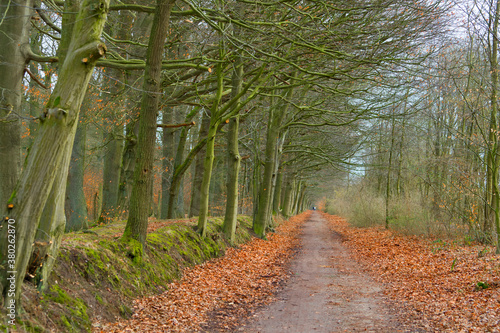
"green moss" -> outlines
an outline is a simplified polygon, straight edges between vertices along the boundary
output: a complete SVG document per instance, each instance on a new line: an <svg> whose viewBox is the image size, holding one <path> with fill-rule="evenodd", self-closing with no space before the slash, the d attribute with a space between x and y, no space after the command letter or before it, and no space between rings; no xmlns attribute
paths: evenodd
<svg viewBox="0 0 500 333"><path fill-rule="evenodd" d="M66 292L57 285L52 285L50 290L55 293L57 294L55 295L48 295L49 298L58 303L65 304L70 303L72 300Z"/></svg>
<svg viewBox="0 0 500 333"><path fill-rule="evenodd" d="M17 193L17 192L15 188L11 195L7 203L8 204L14 203L13 202L15 198Z"/></svg>
<svg viewBox="0 0 500 333"><path fill-rule="evenodd" d="M20 332L39 333L46 332L46 330L42 327L35 323L32 323L28 321L24 320L20 318L16 318L16 325L13 326L9 325L4 325L0 324L0 331L5 332Z"/></svg>
<svg viewBox="0 0 500 333"><path fill-rule="evenodd" d="M73 327L68 320L65 315L62 315L61 317L61 321L64 326L70 330L72 330Z"/></svg>
<svg viewBox="0 0 500 333"><path fill-rule="evenodd" d="M130 318L133 312L129 307L123 304L121 304L119 308L120 315L124 318Z"/></svg>
<svg viewBox="0 0 500 333"><path fill-rule="evenodd" d="M97 293L96 292L95 297L97 302L102 305L104 304L104 302L101 296Z"/></svg>
<svg viewBox="0 0 500 333"><path fill-rule="evenodd" d="M159 293L164 291L172 280L181 277L183 268L194 265L223 254L228 246L221 232L222 219L210 219L207 225L207 237L201 238L191 224L176 224L167 226L148 234L144 249L138 241L126 239L119 237L124 228L123 221L92 229L93 233L70 233L65 235L58 262L61 269L66 269L64 273L55 271L59 284L53 284L44 297L43 305L46 310L49 304L58 303L64 306L55 306L50 314L59 325L59 330L68 332L90 330L91 326L89 315L100 314L106 311L116 314L118 312L124 317L129 318L131 313L129 306L135 298ZM241 244L250 238L249 230L251 218L239 218L235 245ZM94 306L88 308L86 303L77 297L90 292L96 299L89 301ZM68 269L73 272L73 279L67 274ZM75 286L74 291L68 288ZM60 286L65 286L63 290Z"/></svg>
<svg viewBox="0 0 500 333"><path fill-rule="evenodd" d="M83 329L87 330L90 328L91 324L87 311L88 307L84 301L80 299L71 297L67 292L57 285L52 285L49 293L45 294L46 301L49 300L56 303L62 304L69 313L67 314L62 314L60 318L61 323L73 332L80 331Z"/></svg>
<svg viewBox="0 0 500 333"><path fill-rule="evenodd" d="M141 264L144 253L143 245L138 241L132 238L131 238L126 237L124 241L127 247L127 256L136 264Z"/></svg>

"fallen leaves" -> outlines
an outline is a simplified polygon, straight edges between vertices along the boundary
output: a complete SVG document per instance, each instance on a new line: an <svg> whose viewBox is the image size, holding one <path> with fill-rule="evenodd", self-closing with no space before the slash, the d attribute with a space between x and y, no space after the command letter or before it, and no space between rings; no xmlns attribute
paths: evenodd
<svg viewBox="0 0 500 333"><path fill-rule="evenodd" d="M418 318L421 327L427 330L443 332L500 332L500 257L494 254L493 247L461 246L440 241L433 242L422 237L397 235L399 234L379 228L351 228L344 219L334 216L323 214L330 222L333 230L341 234L345 243L350 249L355 259L364 264L366 268L375 278L388 286L388 292L391 297L408 305L409 317Z"/></svg>
<svg viewBox="0 0 500 333"><path fill-rule="evenodd" d="M135 301L135 310L132 319L104 325L96 324L93 332L169 332L198 331L204 326L210 325L210 319L216 320L219 327L226 329L237 323L241 316L246 314L249 308L266 299L276 291L281 281L287 277L286 265L298 243L297 237L301 223L307 219L311 212L307 212L292 218L278 227L276 232L268 235L268 241L254 238L239 249L231 248L226 252L225 256L185 270L181 280L170 284L166 293L142 299ZM225 310L217 312L220 308Z"/></svg>

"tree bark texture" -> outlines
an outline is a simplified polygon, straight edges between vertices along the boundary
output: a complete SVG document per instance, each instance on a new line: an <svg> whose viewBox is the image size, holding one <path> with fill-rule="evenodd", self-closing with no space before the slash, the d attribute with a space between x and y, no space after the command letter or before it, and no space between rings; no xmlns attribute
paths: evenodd
<svg viewBox="0 0 500 333"><path fill-rule="evenodd" d="M103 181L102 200L102 205L99 222L104 223L110 223L118 214L118 199L120 176L121 167L124 144L123 140L118 138L122 135L123 129L121 126L114 126L111 132L106 134L106 145L104 159Z"/></svg>
<svg viewBox="0 0 500 333"><path fill-rule="evenodd" d="M147 234L148 217L150 210L150 188L152 185L154 171L153 167L157 124L158 106L160 95L161 71L163 48L167 34L171 10L176 0L158 0L154 16L152 29L148 46L145 75L144 73L143 93L141 104L141 112L139 120L139 134L137 146L137 160L134 172L134 183L131 195L129 207L129 214L123 238L135 240L144 246Z"/></svg>
<svg viewBox="0 0 500 333"><path fill-rule="evenodd" d="M120 181L118 193L118 198L119 216L124 219L128 214L128 208L133 185L133 179L136 161L137 149L137 139L139 131L139 121L130 122L126 127L126 138L123 152L120 176Z"/></svg>
<svg viewBox="0 0 500 333"><path fill-rule="evenodd" d="M196 156L194 171L193 181L191 195L191 199L189 217L199 216L200 208L200 196L201 186L203 178L203 166L206 155L206 144L200 151ZM210 124L210 116L205 112L203 112L201 124L199 132L198 141L199 141L207 137Z"/></svg>
<svg viewBox="0 0 500 333"><path fill-rule="evenodd" d="M72 152L69 169L67 182L65 210L67 222L65 228L67 232L80 230L88 227L87 222L87 208L86 201L83 189L84 183L85 154L86 132L86 125L84 121L80 120L77 126ZM85 112L85 108L82 108L81 113Z"/></svg>
<svg viewBox="0 0 500 333"><path fill-rule="evenodd" d="M21 125L20 112L22 93L22 83L25 67L28 61L27 54L22 50L28 47L29 27L29 21L32 14L33 0L19 1L2 0L0 10L0 44L2 48L0 55L0 140L1 144L0 151L0 193L1 212L4 213L4 208L14 189L21 170Z"/></svg>
<svg viewBox="0 0 500 333"><path fill-rule="evenodd" d="M227 137L227 168L226 207L223 225L223 232L232 244L234 240L237 223L238 205L238 193L239 185L238 178L240 167L241 157L239 153L239 115L236 115L234 118L230 119ZM236 97L240 92L242 88L243 72L243 63L241 58L239 55L234 63L235 68L234 68L232 80L232 98Z"/></svg>
<svg viewBox="0 0 500 333"><path fill-rule="evenodd" d="M61 45L69 45L59 72L57 83L41 117L41 123L24 170L9 202L12 206L8 213L11 220L15 222L16 242L15 246L17 255L16 262L3 267L0 284L4 297L4 304L18 301L33 246L36 231L41 227L41 218L53 224L44 230L61 230L59 223L63 210L67 175L71 151L78 121L78 114L96 61L105 54L106 49L100 38L107 15L109 0L87 0L82 3L81 8L73 25L73 31L68 42L61 40ZM3 250L0 254L0 262L5 263L8 256ZM8 283L5 279L12 276L15 271L15 285ZM6 243L7 237L6 232L2 230L2 238ZM53 212L52 218L44 215L49 212ZM12 286L16 286L12 292Z"/></svg>
<svg viewBox="0 0 500 333"><path fill-rule="evenodd" d="M281 125L288 109L288 105L279 105L275 107L271 105L266 140L266 146L264 158L264 173L262 182L259 188L259 194L257 214L254 223L254 230L259 237L265 237L267 225L270 223L271 217L270 215L272 202L272 193L273 177L275 177L278 142L280 137ZM291 95L294 89L287 89L289 90L285 94L288 99Z"/></svg>

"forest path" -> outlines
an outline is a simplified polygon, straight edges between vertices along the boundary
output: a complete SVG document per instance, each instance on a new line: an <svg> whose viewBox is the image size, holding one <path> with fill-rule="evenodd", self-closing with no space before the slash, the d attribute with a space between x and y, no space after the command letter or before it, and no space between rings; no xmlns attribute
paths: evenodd
<svg viewBox="0 0 500 333"><path fill-rule="evenodd" d="M304 223L302 241L302 247L297 255L293 260L291 266L292 276L287 282L284 288L277 296L277 301L258 310L251 321L245 326L241 326L237 331L252 332L327 332L396 332L400 331L395 313L389 306L386 298L382 292L382 286L362 271L361 267L350 257L349 252L342 244L340 235L331 230L326 220L317 212L313 212L309 220Z"/></svg>

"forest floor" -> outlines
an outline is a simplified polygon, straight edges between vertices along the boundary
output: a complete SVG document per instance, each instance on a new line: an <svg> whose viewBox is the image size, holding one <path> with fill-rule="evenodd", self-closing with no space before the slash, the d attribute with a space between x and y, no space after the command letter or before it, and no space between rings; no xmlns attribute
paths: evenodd
<svg viewBox="0 0 500 333"><path fill-rule="evenodd" d="M491 247L464 245L421 237L400 235L380 228L353 228L343 219L323 213L310 211L295 217L282 225L265 241L255 238L239 249L229 249L225 256L187 270L181 280L170 285L168 291L161 295L138 300L132 320L105 325L96 332L169 332L178 331L229 332L500 332L500 260Z"/></svg>
<svg viewBox="0 0 500 333"><path fill-rule="evenodd" d="M254 314L254 318L239 330L249 332L359 332L363 331L376 332L395 332L404 331L390 302L382 292L383 287L362 270L360 266L351 258L348 250L342 243L340 235L332 231L328 221L317 212L313 212L303 227L302 240L302 247L290 267L292 276L284 288L277 296L277 301L259 310Z"/></svg>

